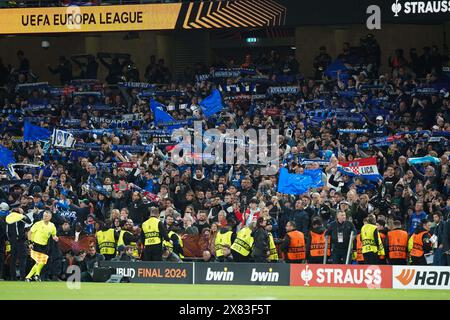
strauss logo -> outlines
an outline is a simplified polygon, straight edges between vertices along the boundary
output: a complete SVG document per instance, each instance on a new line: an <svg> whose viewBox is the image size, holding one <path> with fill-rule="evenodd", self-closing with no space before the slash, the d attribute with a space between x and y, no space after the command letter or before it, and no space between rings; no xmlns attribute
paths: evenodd
<svg viewBox="0 0 450 320"><path fill-rule="evenodd" d="M401 11L402 7L402 6L398 1L399 0L396 0L396 2L392 4L392 7L391 8L394 13L394 16L397 17L398 17L398 13Z"/></svg>

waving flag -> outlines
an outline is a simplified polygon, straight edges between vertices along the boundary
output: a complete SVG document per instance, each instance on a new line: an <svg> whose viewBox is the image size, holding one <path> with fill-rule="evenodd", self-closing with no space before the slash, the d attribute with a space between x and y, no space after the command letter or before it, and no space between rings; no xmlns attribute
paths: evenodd
<svg viewBox="0 0 450 320"><path fill-rule="evenodd" d="M55 128L53 132L51 142L54 147L66 148L70 148L74 147L76 140L75 142L74 136L70 133L69 132L58 129Z"/></svg>
<svg viewBox="0 0 450 320"><path fill-rule="evenodd" d="M0 166L2 166L6 168L8 168L8 165L12 163L15 163L16 161L13 155L13 151L10 150L0 145Z"/></svg>
<svg viewBox="0 0 450 320"><path fill-rule="evenodd" d="M164 106L160 103L152 99L150 101L150 108L154 115L155 123L156 124L157 124L165 122L176 122L176 120L169 114L164 110Z"/></svg>
<svg viewBox="0 0 450 320"><path fill-rule="evenodd" d="M281 168L279 177L278 186L278 192L287 194L291 194L300 195L308 192L309 188L317 188L323 186L322 177L322 169L308 170L304 170L304 174L290 174L286 168Z"/></svg>
<svg viewBox="0 0 450 320"><path fill-rule="evenodd" d="M207 117L209 117L221 111L224 107L222 101L221 95L219 91L220 90L214 89L211 94L200 102L199 104L202 110L203 114Z"/></svg>
<svg viewBox="0 0 450 320"><path fill-rule="evenodd" d="M24 141L31 141L48 140L52 134L51 130L34 125L27 121L24 124Z"/></svg>
<svg viewBox="0 0 450 320"><path fill-rule="evenodd" d="M357 159L347 162L339 162L339 166L338 169L343 173L350 176L356 176L360 177L365 178L372 181L377 181L382 178L378 171L376 157L372 157L368 158Z"/></svg>

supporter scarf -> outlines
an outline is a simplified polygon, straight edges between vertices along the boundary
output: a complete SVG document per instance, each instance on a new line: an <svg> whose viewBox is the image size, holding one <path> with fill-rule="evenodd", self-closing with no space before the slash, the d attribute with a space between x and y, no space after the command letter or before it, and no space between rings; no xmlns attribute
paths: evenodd
<svg viewBox="0 0 450 320"><path fill-rule="evenodd" d="M319 104L323 105L325 101L326 100L320 99L316 99L312 100L305 101L298 103L298 106L300 106L312 104Z"/></svg>
<svg viewBox="0 0 450 320"><path fill-rule="evenodd" d="M448 137L450 136L450 132L448 131L434 131L433 133L432 131L432 136L433 136L440 137L438 136L444 137Z"/></svg>
<svg viewBox="0 0 450 320"><path fill-rule="evenodd" d="M301 158L299 155L298 159L299 163L305 165L314 164L318 164L321 166L326 166L330 164L330 161L328 161L320 159L309 159Z"/></svg>
<svg viewBox="0 0 450 320"><path fill-rule="evenodd" d="M115 150L122 151L126 151L132 153L149 152L153 152L154 145L112 145L112 150L115 151Z"/></svg>
<svg viewBox="0 0 450 320"><path fill-rule="evenodd" d="M10 180L0 180L0 186L17 185L27 184L31 183L31 180L29 179L14 179Z"/></svg>
<svg viewBox="0 0 450 320"><path fill-rule="evenodd" d="M204 81L206 81L210 79L211 75L209 74L198 74L200 75L196 75L195 78L197 83Z"/></svg>
<svg viewBox="0 0 450 320"><path fill-rule="evenodd" d="M133 88L142 89L153 88L156 86L153 84L146 83L140 82L119 82L118 85L119 87L128 88Z"/></svg>
<svg viewBox="0 0 450 320"><path fill-rule="evenodd" d="M252 84L248 85L238 84L234 84L236 85L220 85L219 88L220 91L228 93L248 93L252 92L256 93L256 86Z"/></svg>
<svg viewBox="0 0 450 320"><path fill-rule="evenodd" d="M267 93L270 95L281 94L296 94L298 93L300 88L296 86L282 86L278 87L270 87L267 89Z"/></svg>
<svg viewBox="0 0 450 320"><path fill-rule="evenodd" d="M23 108L21 109L25 112L34 112L46 110L48 111L52 110L52 106L49 104L34 104Z"/></svg>
<svg viewBox="0 0 450 320"><path fill-rule="evenodd" d="M76 143L74 147L75 149L80 150L97 150L101 149L101 145L96 143Z"/></svg>
<svg viewBox="0 0 450 320"><path fill-rule="evenodd" d="M115 109L114 108L108 105L98 104L94 105L87 105L82 107L82 110L85 111L93 110L98 111L109 111L113 109Z"/></svg>
<svg viewBox="0 0 450 320"><path fill-rule="evenodd" d="M85 134L93 134L100 135L107 134L111 134L113 133L113 129L68 129L67 131L73 134L73 135L77 135L77 136Z"/></svg>
<svg viewBox="0 0 450 320"><path fill-rule="evenodd" d="M145 190L141 188L140 187L133 184L132 190L133 189L134 189L138 191L141 195L145 197L151 201L155 203L158 203L160 200L160 198L155 194Z"/></svg>
<svg viewBox="0 0 450 320"><path fill-rule="evenodd" d="M338 129L338 131L340 134L347 133L354 133L358 134L363 133L367 133L368 131L368 129Z"/></svg>
<svg viewBox="0 0 450 320"><path fill-rule="evenodd" d="M415 165L430 162L434 164L440 164L440 159L435 157L429 156L423 156L425 157L408 158L408 163L412 165Z"/></svg>
<svg viewBox="0 0 450 320"><path fill-rule="evenodd" d="M16 91L32 90L47 89L49 88L49 83L47 82L37 82L35 83L31 83L17 84L15 90L16 88Z"/></svg>
<svg viewBox="0 0 450 320"><path fill-rule="evenodd" d="M78 92L80 91L76 91L72 93L72 96L94 96L101 97L103 94L101 92L95 91L84 91Z"/></svg>
<svg viewBox="0 0 450 320"><path fill-rule="evenodd" d="M81 119L61 119L61 125L74 126L80 126L81 122Z"/></svg>

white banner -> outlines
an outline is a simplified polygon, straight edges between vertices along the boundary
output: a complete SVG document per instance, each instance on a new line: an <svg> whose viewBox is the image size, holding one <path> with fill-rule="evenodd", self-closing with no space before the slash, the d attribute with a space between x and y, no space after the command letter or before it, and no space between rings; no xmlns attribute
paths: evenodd
<svg viewBox="0 0 450 320"><path fill-rule="evenodd" d="M72 148L76 142L73 135L69 132L58 129L55 128L52 135L52 146L56 147L65 148Z"/></svg>
<svg viewBox="0 0 450 320"><path fill-rule="evenodd" d="M450 290L450 267L428 266L393 266L393 289L419 289Z"/></svg>

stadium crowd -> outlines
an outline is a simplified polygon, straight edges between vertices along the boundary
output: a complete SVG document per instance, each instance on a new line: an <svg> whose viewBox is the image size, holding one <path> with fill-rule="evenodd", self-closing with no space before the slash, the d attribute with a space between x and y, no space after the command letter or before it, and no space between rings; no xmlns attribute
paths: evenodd
<svg viewBox="0 0 450 320"><path fill-rule="evenodd" d="M200 259L207 261L276 261L321 263L326 250L329 262L345 264L349 247L353 246L355 263L403 263L426 264L425 258L430 253L434 265L450 265L450 189L448 136L450 131L448 92L450 81L446 76L448 57L439 54L437 47L426 48L420 57L413 49L408 60L400 48L389 61L390 72L380 74L380 49L373 36L368 35L356 49L345 43L343 51L334 61L323 46L314 61L315 78L303 77L293 53L283 58L275 50L255 57L247 54L241 64L235 60L215 64L209 68L199 64L187 72L183 82L174 81L163 61L152 58L141 79L129 56L114 55L95 57L76 58L80 67L79 80L72 72L72 63L63 56L52 72L60 74L62 88L39 82L25 53L19 50L17 68L0 64L0 134L2 175L0 182L0 278L25 279L27 273L38 281L41 268L45 279L63 279L68 265L80 265L85 280L90 279L94 267L102 260L156 260L181 261L188 258L183 250L183 241L195 236L202 242ZM150 98L162 104L162 111L184 126L184 120L199 119L205 128L232 129L279 129L279 164L291 174L300 175L320 169L320 181L302 192L279 193L279 175L261 175L261 166L255 164L225 165L174 164L169 154L175 143L170 138L170 126L155 125L155 112L148 107ZM221 91L224 107L214 115L206 116L201 106L214 87ZM71 148L57 148L50 136L54 128L69 132L76 138ZM359 158L375 158L376 170L368 174L358 169ZM109 69L107 84L95 79L100 64ZM60 241L70 237L71 248L63 251ZM90 240L86 249L75 244L88 236ZM185 157L204 157L193 152ZM350 172L341 168L349 163Z"/></svg>

